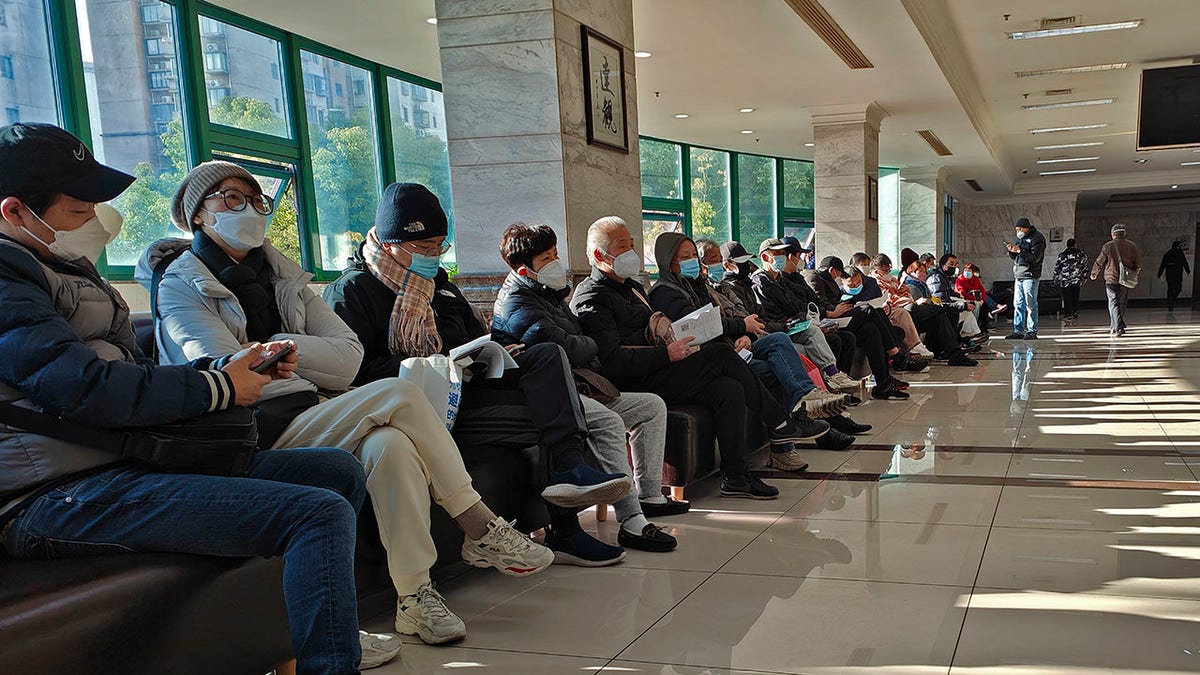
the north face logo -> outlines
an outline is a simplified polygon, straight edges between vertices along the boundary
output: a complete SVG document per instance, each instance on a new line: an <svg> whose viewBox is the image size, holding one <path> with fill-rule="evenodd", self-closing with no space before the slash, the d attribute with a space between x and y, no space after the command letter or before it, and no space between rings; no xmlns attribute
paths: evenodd
<svg viewBox="0 0 1200 675"><path fill-rule="evenodd" d="M420 221L415 221L410 223L403 228L407 232L421 232L425 230L424 224Z"/></svg>

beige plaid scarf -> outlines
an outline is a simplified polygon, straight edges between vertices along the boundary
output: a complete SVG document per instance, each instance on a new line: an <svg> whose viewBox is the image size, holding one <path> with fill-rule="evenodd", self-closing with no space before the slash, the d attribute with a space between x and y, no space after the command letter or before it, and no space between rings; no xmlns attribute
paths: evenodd
<svg viewBox="0 0 1200 675"><path fill-rule="evenodd" d="M441 353L442 341L437 329L432 303L436 282L416 274L399 262L384 249L377 236L375 228L371 228L364 243L363 254L368 268L379 280L397 294L389 322L389 348L392 354L423 357Z"/></svg>

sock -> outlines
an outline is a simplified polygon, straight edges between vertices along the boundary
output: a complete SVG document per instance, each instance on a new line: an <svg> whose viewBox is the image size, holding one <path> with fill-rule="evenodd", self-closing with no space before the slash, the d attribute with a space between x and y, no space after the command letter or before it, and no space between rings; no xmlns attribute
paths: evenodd
<svg viewBox="0 0 1200 675"><path fill-rule="evenodd" d="M642 513L637 513L627 518L621 522L621 528L630 533L641 536L646 526L650 524Z"/></svg>
<svg viewBox="0 0 1200 675"><path fill-rule="evenodd" d="M830 376L837 374L840 371L836 365L831 365L824 368L824 373Z"/></svg>
<svg viewBox="0 0 1200 675"><path fill-rule="evenodd" d="M454 519L469 539L478 540L488 533L488 526L497 516L482 501L478 501Z"/></svg>

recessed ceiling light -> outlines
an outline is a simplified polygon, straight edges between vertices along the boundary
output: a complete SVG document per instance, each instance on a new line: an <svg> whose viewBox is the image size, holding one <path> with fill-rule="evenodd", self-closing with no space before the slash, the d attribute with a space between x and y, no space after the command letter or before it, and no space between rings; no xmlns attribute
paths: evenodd
<svg viewBox="0 0 1200 675"><path fill-rule="evenodd" d="M677 119L685 119L689 117L689 115L685 113L678 113L673 116Z"/></svg>
<svg viewBox="0 0 1200 675"><path fill-rule="evenodd" d="M430 17L426 19L426 23L430 24L431 25L435 25L438 23L438 19L435 17Z"/></svg>
<svg viewBox="0 0 1200 675"><path fill-rule="evenodd" d="M1053 127L1033 129L1029 129L1029 133L1034 134L1060 132L1103 128L1109 125L1106 123L1098 124L1076 125L1071 126Z"/></svg>
<svg viewBox="0 0 1200 675"><path fill-rule="evenodd" d="M1135 28L1141 25L1142 19L1136 20L1099 24L1086 25L1025 31L1020 31L1007 33L1008 38L1013 40L1072 35Z"/></svg>
<svg viewBox="0 0 1200 675"><path fill-rule="evenodd" d="M1081 142L1077 143L1056 144L1035 146L1034 150L1042 150L1059 149L1085 147L1104 145L1104 142Z"/></svg>
<svg viewBox="0 0 1200 675"><path fill-rule="evenodd" d="M1049 75L1081 73L1107 71L1123 69L1128 66L1128 62L1113 63L1048 69L1024 71L1017 71L1013 74L1018 78Z"/></svg>
<svg viewBox="0 0 1200 675"><path fill-rule="evenodd" d="M1096 168L1089 168L1085 169L1063 170L1054 171L1040 172L1040 176L1058 175L1069 174L1078 174L1095 172Z"/></svg>
<svg viewBox="0 0 1200 675"><path fill-rule="evenodd" d="M648 58L652 56L652 53L647 51L636 51L633 55L637 58Z"/></svg>
<svg viewBox="0 0 1200 675"><path fill-rule="evenodd" d="M740 131L741 134L754 134L753 130L747 129L745 129Z"/></svg>
<svg viewBox="0 0 1200 675"><path fill-rule="evenodd" d="M1040 159L1035 163L1042 164L1048 164L1070 162L1099 160L1101 158L1097 156L1092 156L1090 157L1058 158L1059 159Z"/></svg>
<svg viewBox="0 0 1200 675"><path fill-rule="evenodd" d="M1029 105L1023 105L1022 109L1028 111L1033 111L1049 109L1075 107L1099 105L1111 104L1116 102L1117 98L1103 98L1097 99L1079 100Z"/></svg>
<svg viewBox="0 0 1200 675"><path fill-rule="evenodd" d="M750 107L744 107L739 109L740 114L741 113L750 113L754 112L755 109Z"/></svg>
<svg viewBox="0 0 1200 675"><path fill-rule="evenodd" d="M1200 165L1200 161L1186 161L1188 162L1183 162L1182 161L1181 166L1196 166Z"/></svg>
<svg viewBox="0 0 1200 675"><path fill-rule="evenodd" d="M816 143L808 142L803 144L806 147L814 147Z"/></svg>
<svg viewBox="0 0 1200 675"><path fill-rule="evenodd" d="M1177 184L1173 184L1172 186L1171 184L1171 189L1178 189L1179 186Z"/></svg>

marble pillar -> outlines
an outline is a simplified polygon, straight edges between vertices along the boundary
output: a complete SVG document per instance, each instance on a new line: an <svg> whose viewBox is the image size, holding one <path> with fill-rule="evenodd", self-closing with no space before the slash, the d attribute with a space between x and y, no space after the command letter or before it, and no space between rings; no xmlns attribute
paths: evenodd
<svg viewBox="0 0 1200 675"><path fill-rule="evenodd" d="M877 206L875 214L869 211L868 179L878 182L878 140L880 123L887 113L875 103L861 105L829 106L811 109L814 132L815 239L818 256L835 255L844 258L857 251L877 251L879 246Z"/></svg>
<svg viewBox="0 0 1200 675"><path fill-rule="evenodd" d="M460 286L488 294L508 270L497 251L500 234L515 221L549 224L559 235L558 250L566 266L575 273L588 271L584 249L588 225L604 214L624 217L636 239L641 233L640 172L637 143L637 88L634 76L632 0L436 0L453 198L455 208ZM624 52L625 98L629 153L587 143L581 41L581 23L621 44Z"/></svg>
<svg viewBox="0 0 1200 675"><path fill-rule="evenodd" d="M899 248L910 248L920 253L931 252L938 256L942 253L941 240L941 207L935 171L924 169L904 169L899 173L903 179L900 183Z"/></svg>

